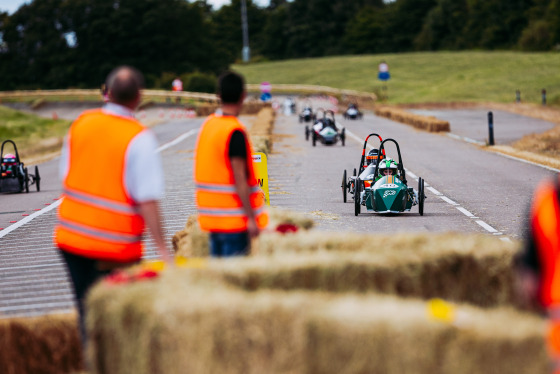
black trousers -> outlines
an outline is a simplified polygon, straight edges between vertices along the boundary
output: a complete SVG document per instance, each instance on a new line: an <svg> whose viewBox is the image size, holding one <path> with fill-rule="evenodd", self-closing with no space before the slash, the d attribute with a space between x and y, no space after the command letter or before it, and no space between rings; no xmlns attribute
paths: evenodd
<svg viewBox="0 0 560 374"><path fill-rule="evenodd" d="M86 345L85 312L84 304L88 291L94 283L103 277L109 274L111 270L99 270L98 261L96 260L72 254L62 250L59 252L61 252L66 263L67 267L73 286L77 303L79 315L79 327L83 349L85 349Z"/></svg>

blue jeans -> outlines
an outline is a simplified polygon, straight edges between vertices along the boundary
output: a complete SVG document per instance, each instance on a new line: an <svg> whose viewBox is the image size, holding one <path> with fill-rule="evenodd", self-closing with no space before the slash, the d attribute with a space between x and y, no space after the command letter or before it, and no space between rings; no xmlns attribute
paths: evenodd
<svg viewBox="0 0 560 374"><path fill-rule="evenodd" d="M240 233L210 233L210 256L216 257L244 256L249 254L250 246L249 237L247 232L242 232Z"/></svg>

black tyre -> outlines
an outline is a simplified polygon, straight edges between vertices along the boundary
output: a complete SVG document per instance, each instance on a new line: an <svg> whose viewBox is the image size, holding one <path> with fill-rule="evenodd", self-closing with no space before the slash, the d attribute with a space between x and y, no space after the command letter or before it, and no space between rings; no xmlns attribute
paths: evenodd
<svg viewBox="0 0 560 374"><path fill-rule="evenodd" d="M38 166L35 166L35 179L36 189L38 193L40 190L40 182L41 180L39 172Z"/></svg>
<svg viewBox="0 0 560 374"><path fill-rule="evenodd" d="M347 173L345 169L343 173L341 188L342 187L343 198L343 202L346 203L347 201Z"/></svg>
<svg viewBox="0 0 560 374"><path fill-rule="evenodd" d="M345 129L343 129L341 135L341 140L342 146L345 146Z"/></svg>
<svg viewBox="0 0 560 374"><path fill-rule="evenodd" d="M419 178L418 194L419 212L420 215L423 216L424 210L424 202L425 198L424 191L424 180L421 178Z"/></svg>
<svg viewBox="0 0 560 374"><path fill-rule="evenodd" d="M312 132L312 145L315 147L316 146L317 136L315 132Z"/></svg>
<svg viewBox="0 0 560 374"><path fill-rule="evenodd" d="M26 193L30 192L29 191L29 176L27 166L26 168L25 166L23 175L24 181L24 185Z"/></svg>
<svg viewBox="0 0 560 374"><path fill-rule="evenodd" d="M355 185L354 198L355 216L358 216L361 212L360 192L361 190L361 182L360 180L356 180Z"/></svg>
<svg viewBox="0 0 560 374"><path fill-rule="evenodd" d="M306 124L305 129L305 138L307 142L309 139L309 128Z"/></svg>
<svg viewBox="0 0 560 374"><path fill-rule="evenodd" d="M353 170L353 176L357 176L357 170L355 167Z"/></svg>

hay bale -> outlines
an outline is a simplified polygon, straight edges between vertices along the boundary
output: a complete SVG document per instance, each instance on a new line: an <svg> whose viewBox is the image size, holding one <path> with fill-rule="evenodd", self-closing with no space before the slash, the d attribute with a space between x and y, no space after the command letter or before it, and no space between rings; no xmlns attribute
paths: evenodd
<svg viewBox="0 0 560 374"><path fill-rule="evenodd" d="M94 373L105 374L128 372L137 374L160 372L168 374L189 372L196 373L384 373L488 373L492 372L527 373L544 372L547 362L543 341L544 322L536 316L504 308L487 310L461 305L456 306L460 317L448 323L432 320L428 314L426 302L379 296L375 294L336 296L318 292L241 291L224 282L211 271L189 269L170 269L154 280L122 285L101 283L93 289L88 300L88 330L93 337L92 358ZM210 269L220 263L225 261L214 260L209 263Z"/></svg>
<svg viewBox="0 0 560 374"><path fill-rule="evenodd" d="M196 215L191 215L188 218L184 229L175 233L172 239L173 248L177 256L189 258L190 257L207 257L209 254L209 242L208 233L201 230L198 224ZM276 227L281 224L292 224L304 230L307 230L313 227L314 223L312 219L301 214L296 213L283 210L277 208L269 207L269 227ZM267 237L270 233L264 232L258 239L260 248L260 242L263 237ZM267 244L267 248L271 247Z"/></svg>
<svg viewBox="0 0 560 374"><path fill-rule="evenodd" d="M78 331L76 314L49 315L40 317L4 319L0 319L0 366L2 374L30 374L73 373L82 369L81 344Z"/></svg>
<svg viewBox="0 0 560 374"><path fill-rule="evenodd" d="M449 122L438 119L432 116L425 116L407 112L401 109L390 107L379 107L374 110L376 115L387 118L394 121L411 125L416 128L431 132L450 132L450 126Z"/></svg>
<svg viewBox="0 0 560 374"><path fill-rule="evenodd" d="M348 292L376 292L407 297L431 298L438 297L459 302L466 302L485 307L500 305L517 305L513 282L513 259L518 246L485 236L440 234L436 235L410 235L388 236L366 235L351 239L345 234L302 232L288 235L272 234L262 235L259 244L259 256L242 262L229 262L218 265L216 271L224 276L227 282L251 291L265 288L287 290L316 290L341 293ZM384 243L382 248L371 243Z"/></svg>

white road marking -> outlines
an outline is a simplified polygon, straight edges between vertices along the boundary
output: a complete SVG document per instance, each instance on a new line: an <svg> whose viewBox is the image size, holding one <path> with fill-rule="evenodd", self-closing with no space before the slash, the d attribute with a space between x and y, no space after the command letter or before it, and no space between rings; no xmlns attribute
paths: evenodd
<svg viewBox="0 0 560 374"><path fill-rule="evenodd" d="M483 221L481 220L476 220L478 221L474 221L486 230L491 233L495 233L499 231L497 230Z"/></svg>
<svg viewBox="0 0 560 374"><path fill-rule="evenodd" d="M458 206L460 207L456 207L457 209L467 216L471 218L475 218L474 214L473 214L466 209L462 207Z"/></svg>
<svg viewBox="0 0 560 374"><path fill-rule="evenodd" d="M440 196L443 195L442 193L438 191L435 188L431 187L426 188L431 191L434 195Z"/></svg>
<svg viewBox="0 0 560 374"><path fill-rule="evenodd" d="M450 199L432 187L427 187L432 193L448 203L453 206L466 216L470 218L478 218L473 214L466 209L460 206L460 204ZM495 235L503 235L503 234L488 224L481 220L474 221L487 231ZM447 135L457 139L458 139L477 144L483 144L474 140L467 138L451 134ZM346 133L361 144L362 144L362 140L357 136L347 129L346 128ZM407 174L411 175L415 179L419 178L412 172L405 168ZM501 240L512 241L506 237L502 237ZM374 148L368 145L370 149ZM556 169L548 168L555 171ZM428 185L426 182L424 186Z"/></svg>
<svg viewBox="0 0 560 374"><path fill-rule="evenodd" d="M9 234L9 233L26 224L38 217L52 210L60 205L62 199L58 199L53 203L46 207L30 215L0 231L0 238L1 238ZM195 134L200 130L198 129L191 129L191 130L179 136L173 140L161 146L157 150L158 153L173 146Z"/></svg>
<svg viewBox="0 0 560 374"><path fill-rule="evenodd" d="M482 142L466 137L465 137L450 133L447 133L447 136L458 140L462 140L466 142L484 146L485 145L487 145L483 142Z"/></svg>
<svg viewBox="0 0 560 374"><path fill-rule="evenodd" d="M443 195L442 195L438 197L442 198L441 199L445 201L449 204L454 206L458 206L459 204Z"/></svg>
<svg viewBox="0 0 560 374"><path fill-rule="evenodd" d="M545 169L556 172L560 172L560 169L558 169L544 165L543 165L530 161L519 158L499 152L494 152L494 153L504 157L507 158L511 159L536 166L538 166Z"/></svg>

